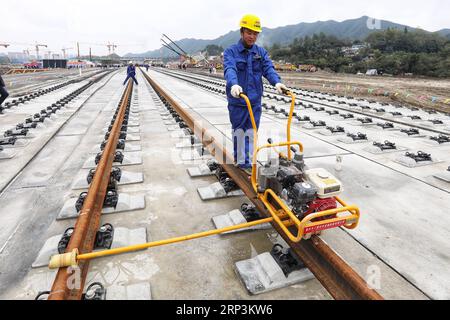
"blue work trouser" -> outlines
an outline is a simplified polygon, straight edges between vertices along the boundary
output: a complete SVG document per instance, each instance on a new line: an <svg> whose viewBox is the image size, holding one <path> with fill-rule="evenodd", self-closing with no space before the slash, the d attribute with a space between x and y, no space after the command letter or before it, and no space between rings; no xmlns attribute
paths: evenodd
<svg viewBox="0 0 450 320"><path fill-rule="evenodd" d="M249 168L252 164L253 155L254 149L253 151L254 134L251 119L247 107L228 105L229 114L233 132L233 154L235 163L244 168ZM252 109L254 115L257 128L259 127L262 110L261 105L254 105Z"/></svg>
<svg viewBox="0 0 450 320"><path fill-rule="evenodd" d="M9 94L6 89L5 87L1 86L0 87L0 107L2 104L6 99L9 95Z"/></svg>
<svg viewBox="0 0 450 320"><path fill-rule="evenodd" d="M127 74L127 76L123 84L124 84L124 86L131 77L137 86L138 84L138 83L135 77L135 75L129 74Z"/></svg>

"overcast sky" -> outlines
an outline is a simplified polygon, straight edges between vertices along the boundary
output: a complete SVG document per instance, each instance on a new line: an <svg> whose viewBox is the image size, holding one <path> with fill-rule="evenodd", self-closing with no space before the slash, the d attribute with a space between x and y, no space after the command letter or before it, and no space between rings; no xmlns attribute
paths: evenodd
<svg viewBox="0 0 450 320"><path fill-rule="evenodd" d="M227 0L223 1L211 0L164 0L160 1L130 0L115 1L111 0L38 0L8 0L2 1L0 21L0 42L17 43L6 49L0 46L0 52L34 50L33 44L37 42L47 44L52 53L61 53L61 48L76 47L76 41L80 42L81 54L87 54L91 46L94 54L108 54L106 46L101 44L114 43L118 45L116 52L122 54L130 52L139 53L159 48L161 34L165 33L174 40L185 38L213 39L229 31L238 29L238 22L243 14L252 13L260 16L263 26L271 28L302 22L311 22L329 20L341 21L360 17L364 15L434 31L450 27L450 1L442 0L369 0L308 0ZM76 50L67 50L73 54Z"/></svg>

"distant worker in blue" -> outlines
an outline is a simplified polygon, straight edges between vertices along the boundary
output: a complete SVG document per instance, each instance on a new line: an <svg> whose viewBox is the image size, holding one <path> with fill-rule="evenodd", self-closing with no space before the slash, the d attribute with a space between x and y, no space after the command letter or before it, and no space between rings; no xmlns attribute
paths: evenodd
<svg viewBox="0 0 450 320"><path fill-rule="evenodd" d="M240 30L241 38L238 43L227 48L224 53L224 75L227 83L226 88L229 114L233 132L234 162L249 174L252 166L253 150L253 131L251 121L246 104L244 99L240 98L240 93L248 95L251 104L258 129L262 112L261 101L263 93L263 84L262 77L265 77L277 90L279 94L288 89L281 81L280 77L276 72L266 50L255 44L259 34L262 30L260 20L257 16L251 15L245 15L240 22Z"/></svg>
<svg viewBox="0 0 450 320"><path fill-rule="evenodd" d="M134 82L138 85L138 83L135 77L136 76L136 72L135 67L132 62L133 61L129 61L129 64L127 68L127 76L123 84L125 85L130 78L132 78Z"/></svg>
<svg viewBox="0 0 450 320"><path fill-rule="evenodd" d="M3 79L0 74L0 114L4 112L2 112L3 110L2 105L3 103L9 95L9 93L7 92L5 83Z"/></svg>

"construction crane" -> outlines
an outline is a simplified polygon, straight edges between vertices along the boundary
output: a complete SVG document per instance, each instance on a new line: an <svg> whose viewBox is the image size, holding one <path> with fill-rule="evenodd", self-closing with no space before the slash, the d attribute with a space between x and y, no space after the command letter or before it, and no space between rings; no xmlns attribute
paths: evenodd
<svg viewBox="0 0 450 320"><path fill-rule="evenodd" d="M79 53L79 44L83 44L91 46L106 46L108 50L108 55L112 54L110 53L115 53L115 49L119 46L113 43L111 44L110 42L106 43L97 43L81 42L77 42L78 51Z"/></svg>
<svg viewBox="0 0 450 320"><path fill-rule="evenodd" d="M106 46L108 50L108 55L114 54L116 49L120 46L121 47L140 46L142 45L140 44L118 44L109 42L107 43L99 43L81 42L77 42L78 51L79 53L79 44L82 44L92 46Z"/></svg>
<svg viewBox="0 0 450 320"><path fill-rule="evenodd" d="M72 47L70 48L63 48L61 49L63 53L63 58L66 59L66 51L69 50L74 49Z"/></svg>
<svg viewBox="0 0 450 320"><path fill-rule="evenodd" d="M183 49L173 41L165 34L163 34L161 40L163 42L162 44L164 47L177 54L183 59L188 60L190 65L195 65L199 62L190 55ZM209 66L209 63L203 55L201 55L202 60L204 60Z"/></svg>
<svg viewBox="0 0 450 320"><path fill-rule="evenodd" d="M162 45L169 50L175 53L180 56L186 56L182 53L181 53L175 49L163 39L160 40L163 42Z"/></svg>
<svg viewBox="0 0 450 320"><path fill-rule="evenodd" d="M19 43L13 42L15 43L5 44L0 44L1 46L5 46L6 47L12 45L21 45L30 46L34 46L36 51L36 57L38 61L39 59L39 47L43 47L47 48L47 45L45 44L40 44L36 43L32 44L28 43Z"/></svg>
<svg viewBox="0 0 450 320"><path fill-rule="evenodd" d="M111 53L115 53L115 50L118 46L113 43L114 44L110 44L109 41L107 45L106 45L108 48L109 56Z"/></svg>
<svg viewBox="0 0 450 320"><path fill-rule="evenodd" d="M163 34L161 39L163 47L164 47L178 55L182 61L184 65L184 61L188 60L190 65L191 64L196 64L196 61L184 50L178 45L171 40L167 35Z"/></svg>
<svg viewBox="0 0 450 320"><path fill-rule="evenodd" d="M36 52L36 59L39 60L39 47L43 47L47 48L47 45L43 44L35 44Z"/></svg>
<svg viewBox="0 0 450 320"><path fill-rule="evenodd" d="M184 55L188 56L188 53L185 51L178 45L173 41L165 34L163 34L163 37L167 38L167 40L169 40L171 44L172 44L178 48L180 51L181 49L181 53L182 51Z"/></svg>

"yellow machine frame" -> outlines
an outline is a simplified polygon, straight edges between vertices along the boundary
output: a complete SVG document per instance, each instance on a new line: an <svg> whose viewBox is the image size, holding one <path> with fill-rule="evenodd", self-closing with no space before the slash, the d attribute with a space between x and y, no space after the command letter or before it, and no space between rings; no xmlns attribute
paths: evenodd
<svg viewBox="0 0 450 320"><path fill-rule="evenodd" d="M291 146L297 145L302 153L303 151L303 145L299 142L291 142L291 125L295 104L295 95L289 91L283 92L291 97L291 104L287 127L287 142L272 144L268 144L258 148L258 132L251 104L249 98L244 94L240 95L246 102L253 128L254 133L254 149L251 180L253 188L258 195L258 198L262 201L274 220L289 238L292 242L299 242L304 236L307 233L343 226L348 229L355 229L359 222L360 212L358 207L348 205L338 197L335 197L336 201L343 207L311 214L305 217L300 221L282 200L272 190L268 189L263 193L259 192L257 181L257 160L258 154L261 150L266 149L287 146L287 159L292 161L292 155ZM335 217L313 222L314 219L325 217L332 215ZM349 211L350 215L338 217L337 214ZM276 204L281 208L277 210L269 198L274 199ZM292 233L288 228L294 226L297 230L296 234ZM286 158L281 152L280 156Z"/></svg>

